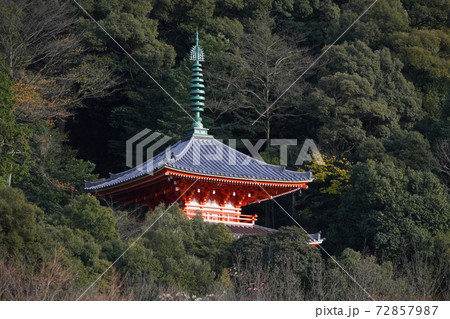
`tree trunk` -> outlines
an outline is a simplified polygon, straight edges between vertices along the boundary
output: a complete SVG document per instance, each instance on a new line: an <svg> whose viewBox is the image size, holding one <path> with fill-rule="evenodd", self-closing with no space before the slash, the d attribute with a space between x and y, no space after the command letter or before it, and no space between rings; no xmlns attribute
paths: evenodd
<svg viewBox="0 0 450 319"><path fill-rule="evenodd" d="M266 227L273 228L275 224L275 219L272 202L273 201L269 200L265 202L265 215L264 226Z"/></svg>
<svg viewBox="0 0 450 319"><path fill-rule="evenodd" d="M266 142L266 147L270 147L270 138L271 134L270 125L270 118L268 113L269 111L266 113L265 128L266 134L266 138L267 144Z"/></svg>

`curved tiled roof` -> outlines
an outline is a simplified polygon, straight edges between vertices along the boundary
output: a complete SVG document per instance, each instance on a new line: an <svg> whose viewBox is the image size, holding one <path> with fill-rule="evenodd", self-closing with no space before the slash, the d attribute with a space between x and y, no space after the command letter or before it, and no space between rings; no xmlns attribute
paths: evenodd
<svg viewBox="0 0 450 319"><path fill-rule="evenodd" d="M239 223L241 224L225 224L225 225L231 232L235 237L241 237L244 235L265 234L272 233L278 231L275 229L269 228L257 225L250 225L243 223Z"/></svg>
<svg viewBox="0 0 450 319"><path fill-rule="evenodd" d="M293 183L296 182L308 182L312 180L311 172L301 172L286 170L283 166L275 165L271 165L253 158L232 148L213 138L206 138L194 136L178 142L153 158L134 168L117 174L111 174L110 178L95 182L86 182L85 187L86 190L93 191L113 187L117 185L126 183L139 178L147 174L151 174L165 167L175 170L194 174L221 177L247 180L281 182Z"/></svg>

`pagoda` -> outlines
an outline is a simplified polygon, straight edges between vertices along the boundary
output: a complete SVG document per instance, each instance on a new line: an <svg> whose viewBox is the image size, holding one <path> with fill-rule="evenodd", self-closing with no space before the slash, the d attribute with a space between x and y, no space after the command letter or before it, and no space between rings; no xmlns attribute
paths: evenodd
<svg viewBox="0 0 450 319"><path fill-rule="evenodd" d="M288 170L279 165L271 165L240 152L215 139L203 125L201 115L204 110L205 100L205 88L202 71L203 51L199 45L197 32L195 45L190 52L193 61L190 91L191 110L194 114L192 127L185 138L143 163L129 170L117 174L113 174L107 179L94 182L86 182L85 189L98 197L111 199L122 203L126 206L135 203L152 209L161 203L169 205L176 201L190 219L199 213L206 222L225 223L235 236L239 237L245 234L266 233L276 230L256 225L258 215L245 215L240 211L243 206L261 202L306 188L313 179L311 172L300 172ZM312 239L311 245L321 244L320 233L317 240Z"/></svg>

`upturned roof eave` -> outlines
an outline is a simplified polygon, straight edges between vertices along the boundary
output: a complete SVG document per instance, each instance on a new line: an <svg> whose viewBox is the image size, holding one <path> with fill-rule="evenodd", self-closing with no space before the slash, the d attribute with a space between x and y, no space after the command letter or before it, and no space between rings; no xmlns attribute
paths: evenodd
<svg viewBox="0 0 450 319"><path fill-rule="evenodd" d="M210 179L219 178L234 181L254 183L267 183L290 184L303 184L312 182L315 178L299 180L273 179L264 179L255 177L233 176L219 174L215 174L206 172L199 172L190 170L186 170L171 166L171 165L165 164L155 171L150 174L145 174L136 178L128 180L106 187L101 187L101 184L93 186L94 187L85 188L85 190L91 192L95 192L111 190L120 186L120 187L146 178L150 176L154 176L158 173L165 169L187 174L194 175L193 177L197 176L200 178L212 178Z"/></svg>
<svg viewBox="0 0 450 319"><path fill-rule="evenodd" d="M184 173L186 173L203 177L215 178L222 178L226 179L243 181L256 182L280 183L293 184L300 184L313 182L314 178L301 180L297 180L275 179L267 179L255 177L243 176L235 176L202 172L181 169L177 167L173 167L169 165L165 166L172 170Z"/></svg>
<svg viewBox="0 0 450 319"><path fill-rule="evenodd" d="M91 187L86 187L83 189L89 192L97 192L110 190L119 187L139 181L146 178L150 176L154 176L158 173L162 171L167 166L161 166L161 167L154 171L150 173L144 174L135 178L127 180L105 187L101 187L101 184L95 185ZM107 183L111 181L112 180L105 180L105 183Z"/></svg>

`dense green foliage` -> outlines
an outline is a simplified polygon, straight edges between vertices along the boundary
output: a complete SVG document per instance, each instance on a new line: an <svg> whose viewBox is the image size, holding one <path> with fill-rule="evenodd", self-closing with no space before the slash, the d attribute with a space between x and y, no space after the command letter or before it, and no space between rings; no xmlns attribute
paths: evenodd
<svg viewBox="0 0 450 319"><path fill-rule="evenodd" d="M191 65L188 55L197 26L205 53L206 106L203 123L217 139L260 139L281 138L314 139L324 158L325 166L315 161L294 166L299 148L289 147L288 168L313 171L316 180L299 195L276 198L295 220L311 233L321 231L326 240L323 245L374 297L381 299L449 299L450 275L450 37L448 0L380 0L330 49L330 45L372 4L373 0L165 0L79 0L81 4L111 36L114 40L69 0L4 0L0 5L0 282L0 299L52 300L77 298L102 272L115 263L84 297L97 300L193 299L210 294L210 299L254 300L306 300L367 299L367 295L325 254L306 244L308 238L274 202L252 207L261 217L259 222L271 227L289 226L268 235L233 238L225 226L204 223L199 216L189 220L178 208L126 211L112 203L102 203L83 191L84 182L124 170L125 141L145 127L166 134L174 141L184 136L192 121L173 99L188 111ZM271 163L279 163L278 149L267 144L262 149L262 158ZM153 78L148 76L117 46L118 42ZM298 78L322 52L324 56L298 80Z"/></svg>
<svg viewBox="0 0 450 319"><path fill-rule="evenodd" d="M387 161L380 163L371 160L355 165L352 169L350 182L352 186L346 190L342 205L338 208L337 221L332 227L330 234L339 234L340 240L336 241L337 235L332 236L335 244L344 247L352 247L361 250L367 245L391 260L403 253L411 253L417 249L425 250L430 247L433 236L444 233L449 230L450 216L450 203L447 189L440 182L438 178L431 173L396 167L392 162Z"/></svg>
<svg viewBox="0 0 450 319"><path fill-rule="evenodd" d="M134 241L120 239L115 218L128 218L125 213L116 212L102 205L92 195L80 195L63 208L62 215L54 216L45 213L34 204L27 202L22 192L12 188L0 189L0 242L2 254L2 262L7 262L5 273L12 272L18 263L25 265L24 271L31 272L49 262L57 263L57 269L54 277L67 276L66 280L56 285L69 283L74 286L62 296L55 296L55 298L77 298L90 283L99 276L108 265L116 261L117 277L113 274L102 279L99 288L89 294L95 298L100 298L103 293L110 293L102 291L105 285L113 285L122 278L127 278L127 284L135 288L144 281L151 281L154 286L147 291L135 291L143 299L153 299L158 297L159 286L195 294L205 294L211 292L215 281L230 264L230 246L233 241L232 236L225 226L205 223L199 216L190 221L177 207L167 211L163 207L159 207L141 224L133 220L130 225L141 233L156 221L159 216L166 215L139 242L134 244L124 257L119 259L122 254ZM7 294L11 294L10 298L23 298L23 294L27 292L27 287L8 287L15 284L4 282L6 288L1 291L1 298L8 298ZM28 298L45 298L45 296L37 295ZM13 292L22 288L26 290Z"/></svg>
<svg viewBox="0 0 450 319"><path fill-rule="evenodd" d="M311 91L307 102L320 119L323 124L317 132L320 143L335 154L346 154L354 151L365 138L372 136L380 139L395 136L395 129L404 128L410 128L423 117L420 101L416 96L413 85L406 80L401 72L402 64L398 59L392 57L390 51L386 48L374 52L363 42L358 40L353 44L345 43L335 47L331 50L332 62L322 69L317 87Z"/></svg>
<svg viewBox="0 0 450 319"><path fill-rule="evenodd" d="M0 159L0 187L8 183L7 179L10 179L12 174L27 170L21 165L25 165L28 158L28 131L27 127L16 123L13 112L14 102L13 103L12 83L8 76L7 72L0 59Z"/></svg>
<svg viewBox="0 0 450 319"><path fill-rule="evenodd" d="M270 287L273 294L272 298L278 300L295 300L297 296L291 292L296 291L300 291L306 286L310 285L309 281L314 271L313 267L321 262L321 257L319 251L308 244L308 238L304 231L296 227L282 227L275 233L265 236L260 236L256 235L244 237L236 242L233 248L236 265L235 267L236 275L234 279L236 289L241 289L245 290L249 286L258 290L262 288Z"/></svg>
<svg viewBox="0 0 450 319"><path fill-rule="evenodd" d="M5 188L0 190L0 203L1 207L0 226L0 241L2 248L8 253L14 255L22 255L25 249L33 240L36 230L36 215L42 213L37 206L25 202L25 196L19 191L15 191L10 188Z"/></svg>

